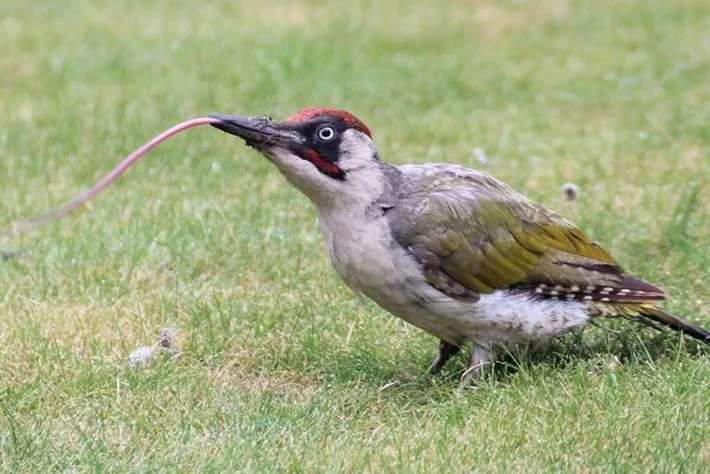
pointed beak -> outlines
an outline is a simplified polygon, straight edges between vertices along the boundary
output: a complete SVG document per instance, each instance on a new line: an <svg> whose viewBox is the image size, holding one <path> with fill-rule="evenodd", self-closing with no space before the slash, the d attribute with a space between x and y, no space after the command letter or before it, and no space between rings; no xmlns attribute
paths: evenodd
<svg viewBox="0 0 710 474"><path fill-rule="evenodd" d="M269 117L250 117L246 116L213 114L208 116L219 121L210 125L232 135L234 135L244 139L247 145L256 147L265 146L281 146L286 147L291 144L297 143L301 141L300 136L295 132L277 127Z"/></svg>

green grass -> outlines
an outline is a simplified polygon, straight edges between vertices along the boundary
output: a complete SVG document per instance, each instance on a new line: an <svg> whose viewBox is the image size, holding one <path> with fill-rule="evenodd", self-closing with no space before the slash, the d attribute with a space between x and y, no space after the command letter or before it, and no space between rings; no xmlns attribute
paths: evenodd
<svg viewBox="0 0 710 474"><path fill-rule="evenodd" d="M328 265L311 206L263 160L236 140L206 127L188 132L161 146L84 211L24 237L0 239L0 247L26 249L29 255L0 262L0 469L10 471L333 471L438 472L461 471L699 471L710 463L710 353L681 338L616 320L553 343L539 353L510 355L475 390L457 390L457 378L466 362L459 357L440 379L424 375L437 341L350 294ZM668 309L707 327L710 323L710 8L705 0L410 2L250 1L60 2L0 3L0 220L4 223L56 207L105 173L125 154L161 130L181 120L211 112L286 115L310 104L349 108L371 127L383 158L394 163L440 161L479 167L472 150L483 147L494 164L487 170L578 223L630 271L669 290ZM161 326L171 328L183 354L133 371L126 360L137 347L155 342ZM581 187L579 200L564 202L560 187L570 180Z"/></svg>

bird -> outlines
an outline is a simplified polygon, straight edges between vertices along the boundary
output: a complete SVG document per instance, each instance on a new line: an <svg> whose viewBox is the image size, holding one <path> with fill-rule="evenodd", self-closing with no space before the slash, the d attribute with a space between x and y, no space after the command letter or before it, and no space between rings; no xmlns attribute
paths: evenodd
<svg viewBox="0 0 710 474"><path fill-rule="evenodd" d="M710 344L710 333L660 308L657 304L667 297L662 289L626 274L612 256L571 222L530 199L490 174L458 165L437 163L393 165L381 160L368 126L348 111L325 107L308 107L278 122L269 116L210 115L217 129L239 138L270 161L287 180L314 204L328 257L339 276L355 294L370 299L386 311L439 339L438 354L427 370L436 375L462 347L470 347L469 364L462 377L469 381L479 379L485 366L493 364L504 351L541 343L570 331L576 331L598 318L622 317L657 327L664 326Z"/></svg>

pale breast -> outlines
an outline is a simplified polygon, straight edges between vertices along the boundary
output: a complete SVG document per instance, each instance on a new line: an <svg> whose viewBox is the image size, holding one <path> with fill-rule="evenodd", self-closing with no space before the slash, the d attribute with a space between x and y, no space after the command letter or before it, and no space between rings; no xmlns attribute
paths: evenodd
<svg viewBox="0 0 710 474"><path fill-rule="evenodd" d="M383 220L367 220L346 219L336 224L329 220L328 225L321 225L327 252L335 269L341 277L353 290L364 293L365 289L400 285L409 280L422 278L416 263L391 237L388 228Z"/></svg>

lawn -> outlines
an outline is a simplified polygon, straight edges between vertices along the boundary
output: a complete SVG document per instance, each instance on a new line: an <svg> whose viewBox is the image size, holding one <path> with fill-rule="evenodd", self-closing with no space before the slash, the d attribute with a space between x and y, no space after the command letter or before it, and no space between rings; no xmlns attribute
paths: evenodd
<svg viewBox="0 0 710 474"><path fill-rule="evenodd" d="M698 471L710 464L710 351L686 338L618 320L604 321L534 352L509 355L475 388L461 390L457 382L467 360L458 356L440 378L424 374L438 341L354 296L341 282L325 257L313 207L266 162L235 138L203 126L163 144L90 205L56 224L19 236L0 236L0 249L26 249L26 254L0 261L0 471L380 472ZM480 147L490 159L485 169L577 223L633 273L668 290L667 310L710 328L710 4L705 0L484 0L473 2L250 0L241 2L40 0L0 4L0 226L60 205L111 169L123 156L160 131L180 121L212 112L283 116L309 105L347 108L369 124L383 159L397 164L436 161L482 167L473 150ZM155 343L166 327L180 350L178 358L165 354L135 370L127 360L134 349ZM561 189L567 181L580 186L577 200L564 200Z"/></svg>

